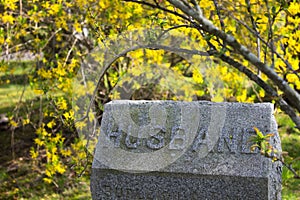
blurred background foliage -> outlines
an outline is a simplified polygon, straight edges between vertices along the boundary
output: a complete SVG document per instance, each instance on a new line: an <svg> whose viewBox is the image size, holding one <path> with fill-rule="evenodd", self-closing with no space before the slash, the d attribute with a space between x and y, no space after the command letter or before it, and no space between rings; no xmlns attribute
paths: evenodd
<svg viewBox="0 0 300 200"><path fill-rule="evenodd" d="M182 39L177 46L181 48L209 52L212 44L220 54L236 59L267 83L276 89L279 95L285 96L268 78L231 48L226 46L217 37L199 32L186 20L170 13L170 11L183 15L180 10L165 0L133 1L107 0L41 0L0 0L0 135L1 139L0 172L0 199L89 199L89 178L93 152L86 149L87 144L91 150L95 143L88 143L90 137L79 133L90 120L94 120L92 116L85 121L75 121L75 116L78 108L72 106L72 101L93 93L94 81L86 81L86 76L81 70L83 66L89 75L103 67L104 57L96 55L91 65L82 65L93 53L110 49L113 58L130 44L140 40L139 35L149 42L158 40L159 36L166 31L176 38ZM114 60L104 73L99 85L94 103L97 111L96 119L100 122L103 110L103 104L113 99L186 100L205 100L217 102L271 102L275 104L275 112L281 137L286 162L290 163L299 175L300 169L300 133L293 122L277 105L277 99L265 91L241 72L224 62L216 56L212 57L195 55L191 56L170 51L166 49L158 49L151 47L130 51ZM265 63L269 63L273 70L289 84L296 91L300 91L299 68L300 38L299 29L300 3L293 1L265 0L232 1L207 0L198 2L204 15L220 29L230 34L252 51ZM283 199L300 199L299 179L295 179L290 171L283 168ZM275 50L292 65L288 67L270 48ZM74 90L73 80L79 77L79 83ZM146 4L154 5L158 9L153 9ZM165 40L172 46L174 41ZM98 79L96 72L92 78ZM154 31L140 32L145 29ZM249 27L256 33L251 33ZM268 41L268 46L262 41Z"/></svg>

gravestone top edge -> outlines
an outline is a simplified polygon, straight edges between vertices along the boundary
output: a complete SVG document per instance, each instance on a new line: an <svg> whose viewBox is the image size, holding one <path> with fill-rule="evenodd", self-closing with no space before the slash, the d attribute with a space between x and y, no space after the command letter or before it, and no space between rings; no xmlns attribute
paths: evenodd
<svg viewBox="0 0 300 200"><path fill-rule="evenodd" d="M113 104L134 104L153 103L175 103L182 104L180 103L187 104L191 103L193 104L198 103L202 104L215 105L237 105L237 106L241 105L258 107L263 106L268 106L273 108L274 106L274 104L270 102L251 103L245 102L214 102L202 100L196 101L183 101L165 100L113 100L109 102L104 105Z"/></svg>

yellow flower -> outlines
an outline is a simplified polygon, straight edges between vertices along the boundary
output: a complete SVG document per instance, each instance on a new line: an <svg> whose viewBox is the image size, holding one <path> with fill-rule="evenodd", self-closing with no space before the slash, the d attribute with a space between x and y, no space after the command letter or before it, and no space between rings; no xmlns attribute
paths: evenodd
<svg viewBox="0 0 300 200"><path fill-rule="evenodd" d="M47 132L44 127L44 124L43 127L38 128L36 131L37 135L47 136L48 133Z"/></svg>
<svg viewBox="0 0 300 200"><path fill-rule="evenodd" d="M71 153L70 149L65 150L63 149L62 148L61 153L62 155L66 157L71 155Z"/></svg>
<svg viewBox="0 0 300 200"><path fill-rule="evenodd" d="M81 24L76 21L73 25L75 30L77 31L75 32L81 33L82 32L81 25Z"/></svg>
<svg viewBox="0 0 300 200"><path fill-rule="evenodd" d="M64 166L60 164L56 164L58 165L55 165L55 169L58 173L62 174L66 171Z"/></svg>
<svg viewBox="0 0 300 200"><path fill-rule="evenodd" d="M58 108L58 109L62 110L66 110L67 108L67 103L65 99L63 98L59 98L57 103L56 104Z"/></svg>
<svg viewBox="0 0 300 200"><path fill-rule="evenodd" d="M34 93L38 95L40 95L44 94L43 90L38 89L34 89Z"/></svg>
<svg viewBox="0 0 300 200"><path fill-rule="evenodd" d="M39 146L42 146L44 143L45 142L39 139L40 138L36 138L34 139L35 143Z"/></svg>
<svg viewBox="0 0 300 200"><path fill-rule="evenodd" d="M17 4L18 0L4 0L3 4L5 8L6 9L15 10L17 7L16 2Z"/></svg>
<svg viewBox="0 0 300 200"><path fill-rule="evenodd" d="M247 90L243 90L241 95L237 96L237 101L240 102L245 102L247 98Z"/></svg>
<svg viewBox="0 0 300 200"><path fill-rule="evenodd" d="M47 169L45 171L46 176L51 177L53 173Z"/></svg>
<svg viewBox="0 0 300 200"><path fill-rule="evenodd" d="M53 154L52 155L52 160L50 160L54 163L57 163L59 159L57 155Z"/></svg>
<svg viewBox="0 0 300 200"><path fill-rule="evenodd" d="M30 120L31 119L23 119L23 125L25 125L29 124Z"/></svg>
<svg viewBox="0 0 300 200"><path fill-rule="evenodd" d="M51 147L51 152L52 154L56 153L57 152L57 148L58 147L55 146ZM55 155L53 155L53 156L54 156Z"/></svg>
<svg viewBox="0 0 300 200"><path fill-rule="evenodd" d="M296 89L300 90L300 80L298 80L296 82L295 81Z"/></svg>
<svg viewBox="0 0 300 200"><path fill-rule="evenodd" d="M51 79L52 75L52 73L48 70L46 71L45 69L41 68L42 69L38 70L38 75L39 75L44 78L49 79Z"/></svg>
<svg viewBox="0 0 300 200"><path fill-rule="evenodd" d="M18 123L13 120L10 120L10 123L12 127L17 127L18 125Z"/></svg>
<svg viewBox="0 0 300 200"><path fill-rule="evenodd" d="M80 121L75 123L75 127L80 130L82 130L85 125L86 127L86 120L84 121Z"/></svg>
<svg viewBox="0 0 300 200"><path fill-rule="evenodd" d="M14 18L14 17L10 15L5 14L2 16L2 20L4 24L5 23L13 24L15 19Z"/></svg>
<svg viewBox="0 0 300 200"><path fill-rule="evenodd" d="M64 141L65 137L64 139L61 134L57 134L54 138L50 139L55 143L58 143L60 141Z"/></svg>
<svg viewBox="0 0 300 200"><path fill-rule="evenodd" d="M288 10L291 15L295 15L300 12L300 3L294 2L292 2L289 7Z"/></svg>
<svg viewBox="0 0 300 200"><path fill-rule="evenodd" d="M293 83L297 81L298 79L298 77L294 74L288 74L286 77L286 78L289 83Z"/></svg>
<svg viewBox="0 0 300 200"><path fill-rule="evenodd" d="M63 114L63 116L67 119L65 120L70 120L74 119L74 111L72 110L70 111Z"/></svg>
<svg viewBox="0 0 300 200"><path fill-rule="evenodd" d="M259 96L263 98L264 96L265 98L265 92L262 88L260 91L259 89Z"/></svg>
<svg viewBox="0 0 300 200"><path fill-rule="evenodd" d="M223 97L219 94L218 94L211 99L213 102L223 102L224 101Z"/></svg>
<svg viewBox="0 0 300 200"><path fill-rule="evenodd" d="M43 181L50 184L51 182L52 184L52 179L48 178L43 178Z"/></svg>
<svg viewBox="0 0 300 200"><path fill-rule="evenodd" d="M193 79L196 83L201 84L203 83L203 79L202 74L198 71L200 70L197 69L193 70Z"/></svg>
<svg viewBox="0 0 300 200"><path fill-rule="evenodd" d="M54 120L53 120L51 121L47 124L48 129L49 128L54 128L52 127L56 125L56 124Z"/></svg>
<svg viewBox="0 0 300 200"><path fill-rule="evenodd" d="M38 156L38 152L36 151L32 148L30 150L30 154L33 159L36 159Z"/></svg>
<svg viewBox="0 0 300 200"><path fill-rule="evenodd" d="M48 12L50 15L55 15L60 11L61 5L57 4L53 4Z"/></svg>

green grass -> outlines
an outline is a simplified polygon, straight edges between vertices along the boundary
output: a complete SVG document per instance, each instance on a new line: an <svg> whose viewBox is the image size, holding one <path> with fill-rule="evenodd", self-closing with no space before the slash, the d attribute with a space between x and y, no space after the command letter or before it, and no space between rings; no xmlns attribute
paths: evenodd
<svg viewBox="0 0 300 200"><path fill-rule="evenodd" d="M0 114L2 113L6 113L11 112L14 107L21 101L24 102L34 98L36 96L30 87L28 81L28 75L27 75L33 68L33 64L32 62L28 62L20 63L13 62L6 65L5 70L6 71L1 71L0 74ZM22 99L19 98L22 96Z"/></svg>
<svg viewBox="0 0 300 200"><path fill-rule="evenodd" d="M78 199L86 200L91 199L91 196L89 186L89 180L87 176L79 177L81 178L74 177L71 179L72 183L69 187L64 187L56 188L55 186L44 183L37 171L32 169L36 168L27 161L16 161L11 164L18 166L16 172L7 172L7 169L4 167L0 167L0 199L17 199L40 200L42 199L47 200ZM64 182L71 181L66 179L61 178Z"/></svg>
<svg viewBox="0 0 300 200"><path fill-rule="evenodd" d="M1 87L0 90L0 113L6 113L11 112L12 108L14 107L21 102L24 102L33 99L37 96L31 89L29 86L25 86L15 85L10 84L5 87ZM23 93L23 97L21 100L20 98L22 94Z"/></svg>
<svg viewBox="0 0 300 200"><path fill-rule="evenodd" d="M288 116L281 114L276 114L276 118L279 128L279 132L281 139L282 146L282 150L288 152L288 156L285 156L285 162L290 163L299 175L300 173L300 130L296 129L294 123L290 120ZM282 180L283 178L282 185L283 189L282 192L282 196L283 200L300 200L300 179L295 179L293 173L283 166Z"/></svg>

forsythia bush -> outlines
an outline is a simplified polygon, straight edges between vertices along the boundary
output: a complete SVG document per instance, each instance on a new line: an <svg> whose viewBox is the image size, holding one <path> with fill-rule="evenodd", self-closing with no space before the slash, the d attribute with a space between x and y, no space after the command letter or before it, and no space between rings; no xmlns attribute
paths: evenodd
<svg viewBox="0 0 300 200"><path fill-rule="evenodd" d="M30 151L31 157L43 167L44 182L56 184L56 177L67 173L70 167L77 169L79 174L84 168L87 156L86 147L89 138L81 138L76 133L76 128L80 129L90 122L86 121L75 122L74 114L77 110L72 109L73 80L79 72L83 62L96 46L108 47L120 33L137 29L146 29L157 28L163 31L175 26L185 24L186 20L159 9L151 9L146 3L154 3L157 7L162 8L182 14L182 12L165 0L146 1L142 4L128 1L112 0L50 0L30 0L26 1L18 0L0 0L0 47L1 59L0 72L6 71L12 56L21 62L23 53L33 53L31 70L28 75L28 81L38 100L39 105L35 116L19 118L12 116L10 123L12 127L18 127L18 123L25 125L29 123L34 127L36 135L33 146ZM148 80L160 80L154 84L133 83L133 89L138 91L130 97L136 99L167 99L182 100L203 99L215 101L259 102L264 100L267 96L264 90L248 80L245 75L220 60L212 60L213 64L201 70L198 64L203 62L203 58L196 58L193 65L180 56L166 51L153 49L140 49L128 53L124 56L112 63L111 67L105 74L98 90L96 102L99 116L101 116L103 104L112 99L121 98L114 88L121 87L133 79L143 76ZM221 29L231 34L266 62L271 63L276 72L287 81L294 88L300 91L300 81L295 72L299 72L299 61L300 45L299 41L300 5L297 1L260 1L256 0L242 1L235 1L231 0L219 1L203 0L199 2L205 16ZM182 26L179 32L192 39L203 50L207 51L211 48L208 43L216 46L217 50L236 59L241 59L240 55L230 48L224 49L217 38L208 35L204 36L188 27ZM291 68L286 67L281 59L272 53L249 32L249 27L253 28L260 37L265 40L280 54L291 63ZM75 88L77 97L84 96L92 83L87 82L85 87ZM172 76L154 77L161 72L157 70L164 70L172 72ZM255 68L247 61L242 62L254 72ZM268 82L267 77L261 73L261 78ZM220 10L216 10L216 1ZM170 83L171 87L163 87Z"/></svg>

